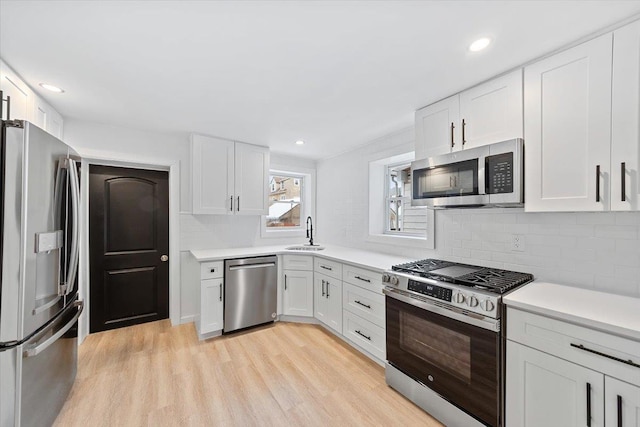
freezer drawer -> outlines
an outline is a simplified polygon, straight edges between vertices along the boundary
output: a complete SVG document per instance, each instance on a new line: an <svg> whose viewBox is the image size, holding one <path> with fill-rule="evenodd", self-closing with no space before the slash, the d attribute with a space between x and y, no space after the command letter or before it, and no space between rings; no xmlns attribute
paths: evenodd
<svg viewBox="0 0 640 427"><path fill-rule="evenodd" d="M225 262L224 289L224 326L223 333L229 332L268 322L274 321L276 317L277 301L277 256L273 256L227 260Z"/></svg>

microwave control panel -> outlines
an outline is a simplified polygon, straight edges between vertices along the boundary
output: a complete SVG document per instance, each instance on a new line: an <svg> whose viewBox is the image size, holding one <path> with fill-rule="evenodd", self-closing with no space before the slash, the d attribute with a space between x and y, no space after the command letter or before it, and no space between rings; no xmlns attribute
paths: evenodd
<svg viewBox="0 0 640 427"><path fill-rule="evenodd" d="M513 152L504 153L485 157L485 178L486 194L494 194L511 193L514 191L513 164Z"/></svg>

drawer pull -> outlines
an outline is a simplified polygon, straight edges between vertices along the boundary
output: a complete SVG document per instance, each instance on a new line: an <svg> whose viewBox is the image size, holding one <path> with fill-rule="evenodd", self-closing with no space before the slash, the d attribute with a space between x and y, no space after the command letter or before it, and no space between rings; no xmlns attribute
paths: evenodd
<svg viewBox="0 0 640 427"><path fill-rule="evenodd" d="M356 333L361 336L370 341L371 341L371 337L364 334L360 331L359 330L355 330L355 334Z"/></svg>
<svg viewBox="0 0 640 427"><path fill-rule="evenodd" d="M355 276L355 278L368 283L371 283L371 280L363 278L359 276Z"/></svg>
<svg viewBox="0 0 640 427"><path fill-rule="evenodd" d="M324 298L325 294L325 280L322 280L322 295Z"/></svg>
<svg viewBox="0 0 640 427"><path fill-rule="evenodd" d="M215 273L216 269L215 268L211 268L210 271L211 273Z"/></svg>
<svg viewBox="0 0 640 427"><path fill-rule="evenodd" d="M363 303L360 301L356 300L354 301L355 303L367 308L367 309L371 309L371 306Z"/></svg>
<svg viewBox="0 0 640 427"><path fill-rule="evenodd" d="M320 267L327 270L332 271L332 268L328 267L324 265L320 265Z"/></svg>
<svg viewBox="0 0 640 427"><path fill-rule="evenodd" d="M640 368L640 364L635 363L632 359L626 360L613 356L591 349L585 347L581 344L577 344L571 343L570 345L581 350L585 351L604 357L638 368Z"/></svg>
<svg viewBox="0 0 640 427"><path fill-rule="evenodd" d="M618 395L617 396L617 426L619 427L623 427L623 420L622 401L622 396Z"/></svg>

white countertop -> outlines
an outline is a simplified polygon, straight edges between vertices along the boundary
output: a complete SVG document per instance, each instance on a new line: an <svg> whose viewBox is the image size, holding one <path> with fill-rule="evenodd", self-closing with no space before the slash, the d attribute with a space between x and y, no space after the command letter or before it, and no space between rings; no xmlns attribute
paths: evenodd
<svg viewBox="0 0 640 427"><path fill-rule="evenodd" d="M502 299L508 306L590 327L628 338L640 340L640 299L550 283L535 281L519 288Z"/></svg>
<svg viewBox="0 0 640 427"><path fill-rule="evenodd" d="M381 272L390 269L392 265L413 261L414 259L345 247L329 245L321 245L326 249L317 251L286 250L285 248L292 245L285 246L261 246L242 248L216 249L204 250L192 250L190 251L196 260L200 262L267 255L279 254L315 256L333 260Z"/></svg>

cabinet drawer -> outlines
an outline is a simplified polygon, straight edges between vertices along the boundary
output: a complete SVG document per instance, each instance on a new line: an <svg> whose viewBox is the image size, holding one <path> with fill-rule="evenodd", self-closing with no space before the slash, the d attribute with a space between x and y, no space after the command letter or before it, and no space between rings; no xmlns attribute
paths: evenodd
<svg viewBox="0 0 640 427"><path fill-rule="evenodd" d="M216 278L222 278L224 274L223 267L223 261L214 261L210 262L205 262L201 263L201 280L211 279Z"/></svg>
<svg viewBox="0 0 640 427"><path fill-rule="evenodd" d="M385 299L384 295L378 294L348 283L343 283L343 308L381 327L385 327Z"/></svg>
<svg viewBox="0 0 640 427"><path fill-rule="evenodd" d="M382 295L382 290L384 287L382 283L382 274L369 270L345 264L343 267L343 281L368 289L369 289Z"/></svg>
<svg viewBox="0 0 640 427"><path fill-rule="evenodd" d="M386 340L385 329L373 324L346 310L343 313L343 335L382 361L386 360Z"/></svg>
<svg viewBox="0 0 640 427"><path fill-rule="evenodd" d="M623 361L629 361L640 366L640 342L559 320L511 308L507 309L507 338L511 340L556 356L617 378L622 378L626 381L640 386L640 369Z"/></svg>
<svg viewBox="0 0 640 427"><path fill-rule="evenodd" d="M313 271L313 257L309 256L291 255L283 255L283 270L292 270Z"/></svg>
<svg viewBox="0 0 640 427"><path fill-rule="evenodd" d="M314 257L314 270L318 272L340 280L342 280L342 264L338 262L327 260L322 258Z"/></svg>

